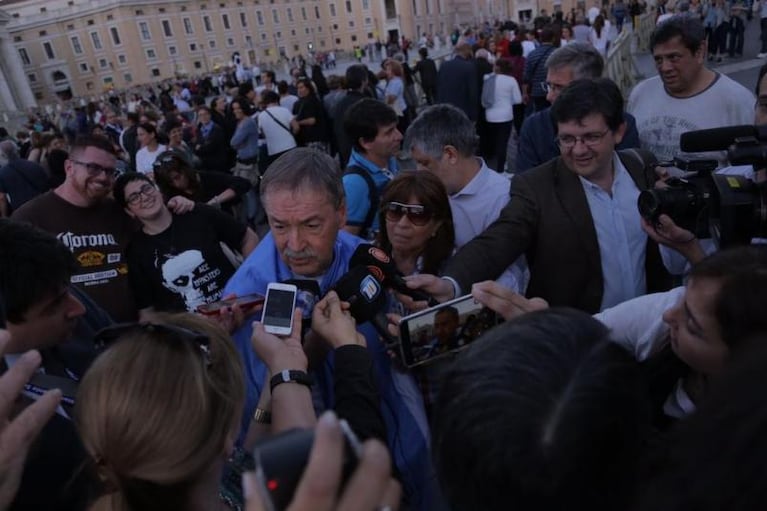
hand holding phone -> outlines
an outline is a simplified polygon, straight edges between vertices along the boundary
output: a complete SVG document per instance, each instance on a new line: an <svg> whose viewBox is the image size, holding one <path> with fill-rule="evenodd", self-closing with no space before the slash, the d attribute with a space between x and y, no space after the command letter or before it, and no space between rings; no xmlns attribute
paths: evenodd
<svg viewBox="0 0 767 511"><path fill-rule="evenodd" d="M262 319L262 323L266 332L278 335L290 335L292 330L297 292L297 287L291 284L275 283L268 284Z"/></svg>
<svg viewBox="0 0 767 511"><path fill-rule="evenodd" d="M338 296L334 291L330 291L326 296L315 305L312 316L312 329L335 349L343 345L350 344L366 345L365 339L356 329L356 324L354 319L349 312L342 309L341 302Z"/></svg>
<svg viewBox="0 0 767 511"><path fill-rule="evenodd" d="M234 297L228 297L215 302L198 306L197 312L204 315L212 315L219 314L221 310L230 307L238 306L243 310L260 305L264 303L264 296L259 294L249 294L244 296Z"/></svg>
<svg viewBox="0 0 767 511"><path fill-rule="evenodd" d="M257 355L266 365L271 373L275 373L286 369L291 370L301 370L306 371L308 367L308 362L301 339L302 321L300 313L295 312L296 317L293 323L293 329L289 336L278 336L274 334L267 332L262 322L253 322L253 329L251 343Z"/></svg>

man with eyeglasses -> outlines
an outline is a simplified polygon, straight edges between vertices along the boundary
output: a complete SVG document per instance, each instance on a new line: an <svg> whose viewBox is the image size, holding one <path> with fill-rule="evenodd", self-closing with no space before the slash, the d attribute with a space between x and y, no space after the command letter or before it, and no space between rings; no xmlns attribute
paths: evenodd
<svg viewBox="0 0 767 511"><path fill-rule="evenodd" d="M66 177L63 184L27 203L13 214L13 220L27 221L53 234L71 250L78 265L71 278L71 282L107 311L116 321L130 321L136 319L136 311L128 280L128 270L124 255L128 241L135 228L133 222L110 197L115 176L116 158L113 145L106 137L90 136L78 138L74 143L69 158L65 162Z"/></svg>
<svg viewBox="0 0 767 511"><path fill-rule="evenodd" d="M557 126L561 156L514 178L511 200L494 223L460 250L448 263L442 279L426 275L412 276L410 286L422 288L441 301L469 292L473 283L495 278L520 255L525 254L530 268L530 280L526 295L542 298L554 306L568 306L594 313L645 293L668 289L671 282L661 262L658 246L643 232L636 203L640 191L652 187L657 178L653 169L654 158L647 152L632 149L615 152L625 133L622 93L609 79L576 80L563 91L552 106L551 114Z"/></svg>
<svg viewBox="0 0 767 511"><path fill-rule="evenodd" d="M604 59L591 44L575 42L553 51L545 63L546 80L541 84L546 93L546 99L553 104L563 89L576 79L601 77L604 69ZM551 118L550 107L526 117L520 131L517 146L518 151L514 172L521 173L538 166L560 155L559 147L556 142L556 127ZM634 117L625 114L626 132L617 149L639 148L639 138Z"/></svg>

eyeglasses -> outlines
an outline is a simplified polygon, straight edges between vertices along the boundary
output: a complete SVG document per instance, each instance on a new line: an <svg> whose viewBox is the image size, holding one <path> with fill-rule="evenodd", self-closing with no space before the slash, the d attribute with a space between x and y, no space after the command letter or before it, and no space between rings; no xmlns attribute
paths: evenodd
<svg viewBox="0 0 767 511"><path fill-rule="evenodd" d="M554 139L561 149L570 149L574 147L579 140L588 147L592 147L598 145L607 133L611 131L608 127L604 132L597 132L587 133L581 136L567 135L559 135Z"/></svg>
<svg viewBox="0 0 767 511"><path fill-rule="evenodd" d="M125 200L127 204L131 205L135 205L140 202L142 196L149 197L151 193L155 191L155 188L152 184L146 183L141 186L139 190L127 196Z"/></svg>
<svg viewBox="0 0 767 511"><path fill-rule="evenodd" d="M546 81L541 83L542 89L543 87L544 92L549 93L553 93L560 92L567 86L565 85L561 85L555 84L551 82Z"/></svg>
<svg viewBox="0 0 767 511"><path fill-rule="evenodd" d="M95 334L94 343L97 350L103 351L128 334L142 332L151 334L166 342L175 343L190 343L198 348L201 353L203 361L207 367L211 365L210 354L210 341L207 336L195 331L174 325L147 323L120 323L100 330Z"/></svg>
<svg viewBox="0 0 767 511"><path fill-rule="evenodd" d="M70 161L75 164L81 165L85 167L89 175L96 176L103 172L108 178L112 178L116 175L117 169L113 168L104 167L98 164L90 162L86 162L75 160L70 158Z"/></svg>
<svg viewBox="0 0 767 511"><path fill-rule="evenodd" d="M400 221L403 215L407 215L410 222L417 226L424 226L432 219L433 215L425 206L421 205L406 204L392 201L384 205L385 217L386 220L395 223Z"/></svg>

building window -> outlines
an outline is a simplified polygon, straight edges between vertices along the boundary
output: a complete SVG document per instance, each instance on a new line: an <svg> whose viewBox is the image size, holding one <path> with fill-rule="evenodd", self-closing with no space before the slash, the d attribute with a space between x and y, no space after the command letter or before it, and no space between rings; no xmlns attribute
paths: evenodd
<svg viewBox="0 0 767 511"><path fill-rule="evenodd" d="M190 18L184 18L183 21L184 26L185 34L190 35L194 33L193 28L192 22Z"/></svg>
<svg viewBox="0 0 767 511"><path fill-rule="evenodd" d="M127 60L125 55L124 54L120 54L119 56L118 54L118 60L119 64L124 65L127 63Z"/></svg>
<svg viewBox="0 0 767 511"><path fill-rule="evenodd" d="M108 14L106 19L109 21L112 21L113 20L113 16L112 14ZM73 5L73 2L72 3Z"/></svg>
<svg viewBox="0 0 767 511"><path fill-rule="evenodd" d="M83 62L79 64L79 68L81 73L84 73L89 71L89 67L88 64Z"/></svg>
<svg viewBox="0 0 767 511"><path fill-rule="evenodd" d="M165 37L173 37L172 29L170 20L162 20L162 23L163 33Z"/></svg>
<svg viewBox="0 0 767 511"><path fill-rule="evenodd" d="M348 23L350 28L353 28L354 26L354 21L351 21L351 19Z"/></svg>
<svg viewBox="0 0 767 511"><path fill-rule="evenodd" d="M151 71L152 76L154 77L158 77L160 76L160 72L158 68L153 68Z"/></svg>
<svg viewBox="0 0 767 511"><path fill-rule="evenodd" d="M332 4L329 4L330 13L331 17L336 17L337 15L336 11L335 4L331 3Z"/></svg>
<svg viewBox="0 0 767 511"><path fill-rule="evenodd" d="M71 43L73 48L73 52L78 55L83 53L83 49L78 36L73 36L69 39L71 39Z"/></svg>
<svg viewBox="0 0 767 511"><path fill-rule="evenodd" d="M209 48L214 49L216 48L216 41L214 40L209 40Z"/></svg>
<svg viewBox="0 0 767 511"><path fill-rule="evenodd" d="M225 30L229 30L232 28L231 27L228 14L222 14L222 19L223 25Z"/></svg>
<svg viewBox="0 0 767 511"><path fill-rule="evenodd" d="M262 41L266 41L267 39L267 34L263 32L261 34L261 39Z"/></svg>
<svg viewBox="0 0 767 511"><path fill-rule="evenodd" d="M197 69L201 69L202 66L200 61L195 61L194 64L194 68Z"/></svg>
<svg viewBox="0 0 767 511"><path fill-rule="evenodd" d="M240 14L239 12L241 27L243 28L247 28L247 18L246 13L242 12Z"/></svg>
<svg viewBox="0 0 767 511"><path fill-rule="evenodd" d="M351 41L354 42L358 41L357 40L357 36L356 35L352 35L351 37Z"/></svg>
<svg viewBox="0 0 767 511"><path fill-rule="evenodd" d="M121 41L117 27L111 27L110 30L110 34L114 45L119 46L121 43Z"/></svg>
<svg viewBox="0 0 767 511"><path fill-rule="evenodd" d="M232 38L227 38L227 46L229 47L233 47L234 45L234 39Z"/></svg>
<svg viewBox="0 0 767 511"><path fill-rule="evenodd" d="M35 73L32 73L28 74L28 80L30 83L34 83L37 82L37 77Z"/></svg>
<svg viewBox="0 0 767 511"><path fill-rule="evenodd" d="M370 4L369 0L362 0L362 6L363 10L369 10L370 6Z"/></svg>
<svg viewBox="0 0 767 511"><path fill-rule="evenodd" d="M296 32L295 29L292 29L291 32L291 36L296 36Z"/></svg>
<svg viewBox="0 0 767 511"><path fill-rule="evenodd" d="M156 51L152 48L148 48L150 49L146 49L146 55L148 59L152 60L156 59Z"/></svg>
<svg viewBox="0 0 767 511"><path fill-rule="evenodd" d="M305 34L308 35L310 34L310 30L307 26L305 29Z"/></svg>
<svg viewBox="0 0 767 511"><path fill-rule="evenodd" d="M135 15L137 16L141 16L144 15L144 14L143 10L139 9L135 11Z"/></svg>
<svg viewBox="0 0 767 511"><path fill-rule="evenodd" d="M101 58L98 60L99 66L101 69L105 69L108 67L108 63L106 59L105 58Z"/></svg>
<svg viewBox="0 0 767 511"><path fill-rule="evenodd" d="M132 77L131 73L125 73L123 77L125 82L127 83L131 83L132 81Z"/></svg>
<svg viewBox="0 0 767 511"><path fill-rule="evenodd" d="M91 32L91 37L94 49L97 50L101 50L102 48L102 44L98 32Z"/></svg>
<svg viewBox="0 0 767 511"><path fill-rule="evenodd" d="M175 46L168 46L168 50L169 56L176 56L178 52L177 51L177 47Z"/></svg>
<svg viewBox="0 0 767 511"><path fill-rule="evenodd" d="M263 26L264 24L264 20L263 15L261 11L256 11L257 22L259 26Z"/></svg>
<svg viewBox="0 0 767 511"><path fill-rule="evenodd" d="M365 21L365 25L368 26L372 24L372 19L368 17L366 17L364 23Z"/></svg>
<svg viewBox="0 0 767 511"><path fill-rule="evenodd" d="M301 7L301 11L302 19L303 21L307 21L307 16L306 9L305 7Z"/></svg>
<svg viewBox="0 0 767 511"><path fill-rule="evenodd" d="M319 20L320 18L320 13L319 6L316 6L316 4L314 8L315 12L315 18Z"/></svg>
<svg viewBox="0 0 767 511"><path fill-rule="evenodd" d="M281 39L282 37L282 35L280 31L279 31L275 33L275 37L278 39Z"/></svg>
<svg viewBox="0 0 767 511"><path fill-rule="evenodd" d="M43 30L39 32L39 36L42 37L43 37L47 35L47 31Z"/></svg>
<svg viewBox="0 0 767 511"><path fill-rule="evenodd" d="M278 10L277 9L273 9L272 12L273 16L273 20L275 24L279 24L280 23Z"/></svg>
<svg viewBox="0 0 767 511"><path fill-rule="evenodd" d="M161 7L158 9L159 13L165 13L166 11L167 10L163 7Z"/></svg>
<svg viewBox="0 0 767 511"><path fill-rule="evenodd" d="M74 24L68 24L67 27L66 27L68 31L73 31L75 29Z"/></svg>
<svg viewBox="0 0 767 511"><path fill-rule="evenodd" d="M294 22L292 8L287 8L287 14L288 22L292 23Z"/></svg>
<svg viewBox="0 0 767 511"><path fill-rule="evenodd" d="M248 48L252 48L253 46L253 41L251 36L250 35L246 35L245 38L245 43Z"/></svg>
<svg viewBox="0 0 767 511"><path fill-rule="evenodd" d="M53 48L50 42L44 42L43 44L43 48L47 58L51 60L55 59L55 55L53 51Z"/></svg>
<svg viewBox="0 0 767 511"><path fill-rule="evenodd" d="M104 77L102 80L103 84L106 85L111 85L113 82L113 78L111 77Z"/></svg>
<svg viewBox="0 0 767 511"><path fill-rule="evenodd" d="M142 40L147 41L151 40L151 35L148 24L147 22L139 22L139 26L141 37Z"/></svg>
<svg viewBox="0 0 767 511"><path fill-rule="evenodd" d="M190 51L194 52L197 51L197 44L195 43L190 43L189 46Z"/></svg>
<svg viewBox="0 0 767 511"><path fill-rule="evenodd" d="M213 30L211 21L209 16L203 16L203 20L204 26L205 31L210 32Z"/></svg>
<svg viewBox="0 0 767 511"><path fill-rule="evenodd" d="M13 41L16 42L20 42L22 41L22 37L20 36L14 36Z"/></svg>
<svg viewBox="0 0 767 511"><path fill-rule="evenodd" d="M350 0L346 0L345 4L347 13L351 14L352 12L352 4Z"/></svg>

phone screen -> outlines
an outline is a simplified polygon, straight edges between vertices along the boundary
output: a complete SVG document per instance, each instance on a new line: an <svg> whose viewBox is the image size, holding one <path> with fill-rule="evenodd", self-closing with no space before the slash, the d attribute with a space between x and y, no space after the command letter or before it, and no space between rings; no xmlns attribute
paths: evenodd
<svg viewBox="0 0 767 511"><path fill-rule="evenodd" d="M404 364L409 367L424 364L438 358L465 348L478 338L485 332L499 323L498 315L474 299L470 294L402 318L400 326L401 353Z"/></svg>
<svg viewBox="0 0 767 511"><path fill-rule="evenodd" d="M269 288L263 314L263 324L281 328L291 328L294 303L296 292L274 288Z"/></svg>

